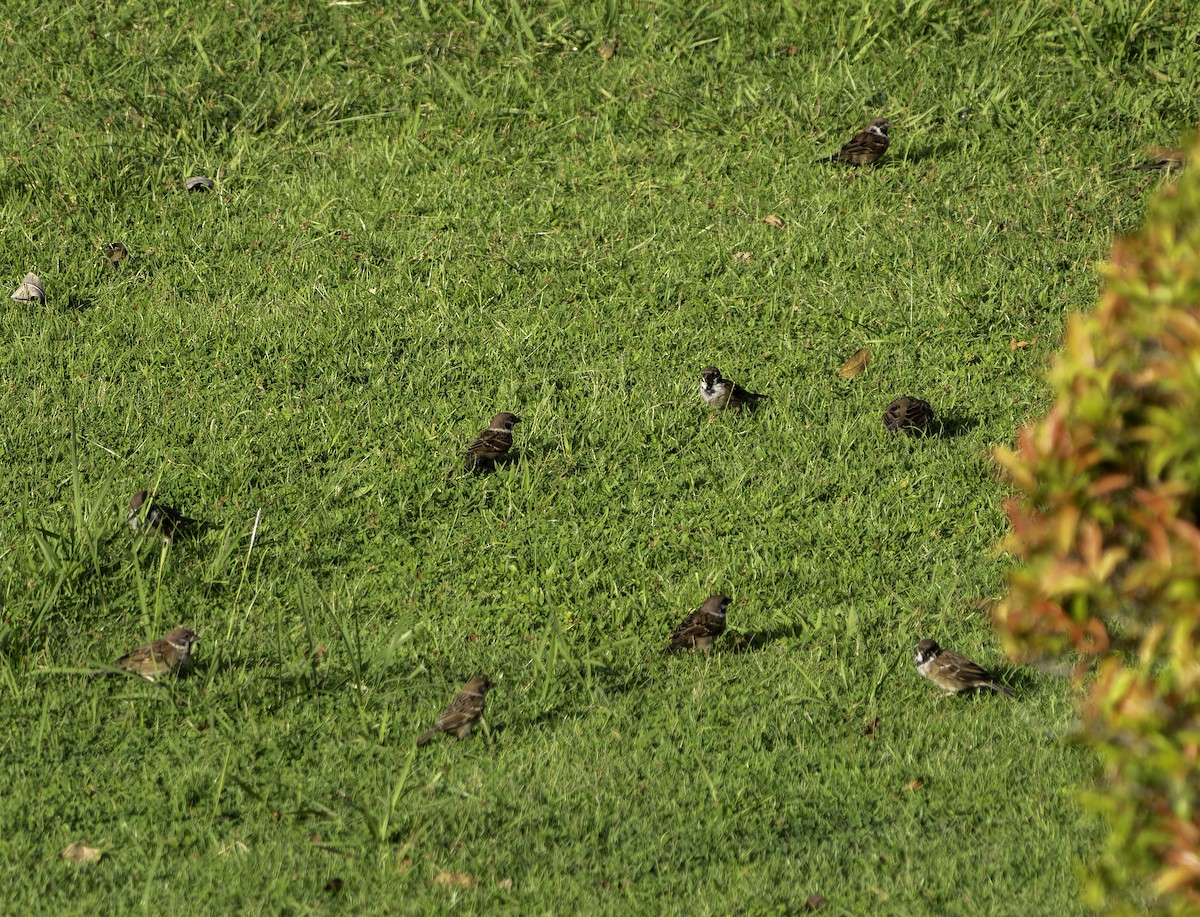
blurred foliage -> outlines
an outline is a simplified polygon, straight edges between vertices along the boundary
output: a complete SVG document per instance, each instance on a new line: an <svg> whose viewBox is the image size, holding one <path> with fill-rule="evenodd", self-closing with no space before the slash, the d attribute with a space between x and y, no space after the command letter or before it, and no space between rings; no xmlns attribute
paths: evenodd
<svg viewBox="0 0 1200 917"><path fill-rule="evenodd" d="M1010 652L1026 658L1079 659L1079 676L1096 667L1081 709L1085 738L1097 749L1102 765L1100 783L1087 801L1106 815L1111 829L1107 857L1092 873L1093 902L1123 909L1147 882L1165 910L1194 913L1200 905L1200 533L1197 516L1200 508L1200 173L1193 167L1163 189L1141 233L1118 242L1104 271L1107 286L1095 314L1073 316L1051 377L1057 400L1046 418L1022 430L1016 449L997 452L1018 492L1006 508L1013 528L1007 546L1021 561L994 616ZM1200 142L1189 154L1194 163L1200 155Z"/></svg>

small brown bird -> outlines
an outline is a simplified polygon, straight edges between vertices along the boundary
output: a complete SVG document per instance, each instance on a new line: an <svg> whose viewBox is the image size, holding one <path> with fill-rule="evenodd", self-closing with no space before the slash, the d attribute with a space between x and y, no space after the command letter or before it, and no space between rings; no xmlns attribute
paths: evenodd
<svg viewBox="0 0 1200 917"><path fill-rule="evenodd" d="M708 598L697 611L685 618L672 634L665 653L670 654L686 649L706 651L711 648L716 638L724 632L726 625L726 610L731 600L726 596L718 594Z"/></svg>
<svg viewBox="0 0 1200 917"><path fill-rule="evenodd" d="M495 685L483 676L478 676L471 679L456 698L440 715L434 727L418 737L415 743L419 746L428 742L441 733L453 733L460 739L465 738L483 714L486 694Z"/></svg>
<svg viewBox="0 0 1200 917"><path fill-rule="evenodd" d="M991 674L971 660L953 651L942 649L935 640L925 639L917 644L914 657L914 662L919 673L949 694L953 694L972 688L986 688L1009 697L1015 697L1014 692L997 682Z"/></svg>
<svg viewBox="0 0 1200 917"><path fill-rule="evenodd" d="M103 264L104 269L113 270L117 269L119 263L127 257L128 253L126 246L120 242L112 242L107 245L105 249L105 260Z"/></svg>
<svg viewBox="0 0 1200 917"><path fill-rule="evenodd" d="M488 428L479 435L466 450L465 456L466 468L470 471L482 471L494 468L495 460L509 451L513 443L513 428L522 418L508 412L501 412L493 418Z"/></svg>
<svg viewBox="0 0 1200 917"><path fill-rule="evenodd" d="M869 124L842 147L839 152L826 158L817 160L818 163L829 162L842 162L858 166L874 164L888 148L890 123L885 118L873 118Z"/></svg>
<svg viewBox="0 0 1200 917"><path fill-rule="evenodd" d="M1168 148L1160 146L1152 146L1146 149L1147 160L1137 165L1127 167L1116 171L1138 171L1161 170L1169 172L1181 169L1186 165L1186 152L1179 148Z"/></svg>
<svg viewBox="0 0 1200 917"><path fill-rule="evenodd" d="M887 407L883 415L883 424L887 430L895 433L905 429L925 433L934 419L933 411L929 403L919 398L905 395L895 399Z"/></svg>
<svg viewBox="0 0 1200 917"><path fill-rule="evenodd" d="M126 519L132 531L141 532L148 537L158 535L167 541L189 529L199 525L198 521L190 518L169 507L149 498L148 492L144 490L134 494L130 501Z"/></svg>
<svg viewBox="0 0 1200 917"><path fill-rule="evenodd" d="M701 370L699 392L705 403L713 408L739 410L743 407L753 407L758 400L767 398L767 395L750 392L730 380L724 378L715 366L709 366Z"/></svg>
<svg viewBox="0 0 1200 917"><path fill-rule="evenodd" d="M180 626L167 633L163 638L153 640L122 657L117 664L120 668L139 675L152 682L160 675L167 673L178 674L186 668L190 661L191 646L199 640L198 636L188 628Z"/></svg>

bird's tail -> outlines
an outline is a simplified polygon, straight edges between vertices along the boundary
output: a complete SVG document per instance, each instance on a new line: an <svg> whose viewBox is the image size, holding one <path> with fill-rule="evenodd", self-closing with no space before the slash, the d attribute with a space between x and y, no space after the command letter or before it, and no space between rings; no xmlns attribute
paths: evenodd
<svg viewBox="0 0 1200 917"><path fill-rule="evenodd" d="M430 741L442 731L435 727L420 735L416 740L416 745L420 746Z"/></svg>
<svg viewBox="0 0 1200 917"><path fill-rule="evenodd" d="M1000 693L1011 698L1015 698L1016 694L1009 688L996 682L988 683L988 687L996 693Z"/></svg>
<svg viewBox="0 0 1200 917"><path fill-rule="evenodd" d="M492 460L481 457L471 453L468 453L465 458L464 465L466 471L470 473L480 474L493 470L494 466Z"/></svg>

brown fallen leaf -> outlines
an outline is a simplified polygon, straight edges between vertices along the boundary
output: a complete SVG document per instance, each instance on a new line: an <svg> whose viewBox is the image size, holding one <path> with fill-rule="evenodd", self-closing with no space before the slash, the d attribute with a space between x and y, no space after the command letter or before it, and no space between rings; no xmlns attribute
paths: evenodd
<svg viewBox="0 0 1200 917"><path fill-rule="evenodd" d="M752 261L754 256L751 252L745 251L734 252L733 258L736 262L743 263L748 263Z"/></svg>
<svg viewBox="0 0 1200 917"><path fill-rule="evenodd" d="M445 872L436 875L432 880L434 884L443 887L461 887L465 888L474 886L475 880L471 877L463 873Z"/></svg>
<svg viewBox="0 0 1200 917"><path fill-rule="evenodd" d="M827 904L827 898L820 894L815 893L808 896L805 905L807 911L812 912L818 911Z"/></svg>
<svg viewBox="0 0 1200 917"><path fill-rule="evenodd" d="M1028 347L1037 342L1037 337L1029 341L1019 340L1021 341L1016 340L1010 341L1009 348L1014 351Z"/></svg>
<svg viewBox="0 0 1200 917"><path fill-rule="evenodd" d="M598 52L601 59L606 61L611 60L618 51L620 47L620 43L619 39L615 39L600 46Z"/></svg>
<svg viewBox="0 0 1200 917"><path fill-rule="evenodd" d="M784 224L782 218L777 215L772 214L764 217L761 221L775 228L782 228Z"/></svg>
<svg viewBox="0 0 1200 917"><path fill-rule="evenodd" d="M101 851L78 842L72 842L62 852L62 858L81 866L94 864L99 862L103 855Z"/></svg>
<svg viewBox="0 0 1200 917"><path fill-rule="evenodd" d="M837 373L840 377L849 379L857 376L862 373L869 364L872 358L871 350L864 347L856 351L842 366Z"/></svg>
<svg viewBox="0 0 1200 917"><path fill-rule="evenodd" d="M880 724L880 717L876 717L864 727L863 734L866 737L870 737L878 728Z"/></svg>
<svg viewBox="0 0 1200 917"><path fill-rule="evenodd" d="M510 877L499 880L498 887L503 890L508 890L512 889L513 885L513 879Z"/></svg>
<svg viewBox="0 0 1200 917"><path fill-rule="evenodd" d="M19 302L45 302L46 296L42 282L36 274L31 272L26 274L22 282L11 295L12 300Z"/></svg>
<svg viewBox="0 0 1200 917"><path fill-rule="evenodd" d="M924 780L918 777L907 783L905 788L910 791L918 791L924 788L925 785Z"/></svg>

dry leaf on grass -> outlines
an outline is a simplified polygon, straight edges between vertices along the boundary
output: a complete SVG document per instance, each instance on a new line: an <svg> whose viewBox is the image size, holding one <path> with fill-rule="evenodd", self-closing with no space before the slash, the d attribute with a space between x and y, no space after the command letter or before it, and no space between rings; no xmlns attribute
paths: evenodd
<svg viewBox="0 0 1200 917"><path fill-rule="evenodd" d="M748 263L752 261L754 256L751 252L745 251L738 251L740 252L735 252L733 256L735 261L741 263Z"/></svg>
<svg viewBox="0 0 1200 917"><path fill-rule="evenodd" d="M772 214L767 216L762 219L763 222L775 228L782 228L784 224L782 218L777 215Z"/></svg>
<svg viewBox="0 0 1200 917"><path fill-rule="evenodd" d="M44 302L46 298L44 288L40 280L36 274L31 272L26 275L21 283L11 295L11 299L20 302Z"/></svg>
<svg viewBox="0 0 1200 917"><path fill-rule="evenodd" d="M103 854L99 849L86 846L78 842L72 842L62 852L63 858L78 865L90 865L100 861Z"/></svg>
<svg viewBox="0 0 1200 917"><path fill-rule="evenodd" d="M474 886L475 880L471 877L463 873L445 872L436 875L433 879L433 883L441 887L460 887L464 888Z"/></svg>
<svg viewBox="0 0 1200 917"><path fill-rule="evenodd" d="M815 893L808 896L805 906L809 912L814 912L819 910L827 904L827 898L820 894Z"/></svg>
<svg viewBox="0 0 1200 917"><path fill-rule="evenodd" d="M880 724L880 718L876 717L864 727L863 734L866 737L871 737L878 728Z"/></svg>
<svg viewBox="0 0 1200 917"><path fill-rule="evenodd" d="M838 371L838 375L843 378L853 378L862 373L869 364L872 358L871 350L864 347L856 351L842 366Z"/></svg>
<svg viewBox="0 0 1200 917"><path fill-rule="evenodd" d="M1028 347L1036 342L1038 338L1035 338L1030 341L1018 340L1010 341L1009 348L1014 351Z"/></svg>
<svg viewBox="0 0 1200 917"><path fill-rule="evenodd" d="M620 47L620 42L617 38L600 46L598 52L601 59L606 61L611 60L618 51Z"/></svg>
<svg viewBox="0 0 1200 917"><path fill-rule="evenodd" d="M925 785L924 780L918 777L907 783L905 788L910 791L917 791L922 789Z"/></svg>

